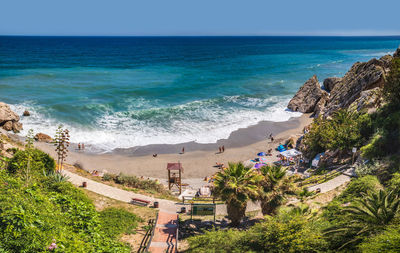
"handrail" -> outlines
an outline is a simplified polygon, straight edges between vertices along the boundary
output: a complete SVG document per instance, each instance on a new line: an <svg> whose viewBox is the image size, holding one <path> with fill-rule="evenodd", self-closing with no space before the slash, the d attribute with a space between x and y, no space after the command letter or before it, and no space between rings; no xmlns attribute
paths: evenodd
<svg viewBox="0 0 400 253"><path fill-rule="evenodd" d="M148 223L150 225L152 225L152 227L148 229L145 235L142 240L142 241L138 250L138 253L144 252L148 252L151 242L153 238L158 218L158 211L155 219L150 219ZM151 234L150 232L151 230Z"/></svg>
<svg viewBox="0 0 400 253"><path fill-rule="evenodd" d="M146 248L146 252L148 252L153 238L154 237L155 229L157 225L159 212L158 211L155 219L154 224L152 231L151 236L147 244Z"/></svg>
<svg viewBox="0 0 400 253"><path fill-rule="evenodd" d="M179 213L177 216L177 225L176 232L176 236L175 241L176 239L175 246L175 252L178 252L178 245L179 229Z"/></svg>

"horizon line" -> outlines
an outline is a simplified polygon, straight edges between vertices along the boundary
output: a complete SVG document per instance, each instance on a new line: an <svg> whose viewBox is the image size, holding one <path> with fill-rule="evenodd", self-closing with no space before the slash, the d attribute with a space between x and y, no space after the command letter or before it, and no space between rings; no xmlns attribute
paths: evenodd
<svg viewBox="0 0 400 253"><path fill-rule="evenodd" d="M325 34L326 35L318 34L313 35L309 34L300 35L302 34L289 34L283 35L285 34L255 35L210 35L168 35L161 35L163 34L157 35L62 35L60 34L56 35L36 34L38 35L30 34L0 34L0 37L400 37L400 34L381 34L361 35L339 34L333 34L331 35Z"/></svg>

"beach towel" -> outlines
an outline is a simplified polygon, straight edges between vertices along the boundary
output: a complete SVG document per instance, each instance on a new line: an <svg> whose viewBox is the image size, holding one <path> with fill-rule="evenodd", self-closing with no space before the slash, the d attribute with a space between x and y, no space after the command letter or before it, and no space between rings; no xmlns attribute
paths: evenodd
<svg viewBox="0 0 400 253"><path fill-rule="evenodd" d="M265 156L267 154L265 152L261 152L256 155L260 156Z"/></svg>

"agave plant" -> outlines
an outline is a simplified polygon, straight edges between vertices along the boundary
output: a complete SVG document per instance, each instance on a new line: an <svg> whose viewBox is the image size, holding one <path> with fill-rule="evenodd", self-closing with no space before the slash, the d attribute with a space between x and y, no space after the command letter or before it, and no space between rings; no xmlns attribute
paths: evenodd
<svg viewBox="0 0 400 253"><path fill-rule="evenodd" d="M53 181L57 183L64 182L68 181L68 180L70 177L59 172L53 172L55 171L48 173L47 174L44 170L43 172L45 177L51 178Z"/></svg>
<svg viewBox="0 0 400 253"><path fill-rule="evenodd" d="M372 193L362 199L358 199L351 205L344 208L344 212L348 214L349 221L345 225L333 226L325 231L326 235L342 233L349 234L355 235L342 245L339 249L342 249L352 244L359 242L362 237L383 229L385 225L389 224L393 219L399 209L400 200L397 194L393 191L386 191L381 189L378 193Z"/></svg>
<svg viewBox="0 0 400 253"><path fill-rule="evenodd" d="M213 193L227 203L228 218L230 219L233 226L239 225L241 220L245 215L248 200L256 200L258 196L258 184L261 179L261 177L249 167L245 167L242 163L229 163L229 167L222 171L218 172L215 177Z"/></svg>
<svg viewBox="0 0 400 253"><path fill-rule="evenodd" d="M262 179L260 183L261 184L259 196L259 200L261 201L261 206L263 215L270 215L275 214L278 208L284 201L287 194L291 194L295 192L295 187L291 179L286 176L286 170L281 166L274 166L263 166L260 171L261 171Z"/></svg>

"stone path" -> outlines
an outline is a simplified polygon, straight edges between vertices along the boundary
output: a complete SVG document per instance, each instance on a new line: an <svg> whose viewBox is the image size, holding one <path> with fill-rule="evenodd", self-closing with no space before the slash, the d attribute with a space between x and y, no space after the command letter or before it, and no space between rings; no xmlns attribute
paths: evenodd
<svg viewBox="0 0 400 253"><path fill-rule="evenodd" d="M351 180L351 177L347 175L343 175L343 174L330 180L324 183L312 186L307 189L310 191L314 191L318 188L322 189L321 190L321 193L324 193L332 190L338 187Z"/></svg>

